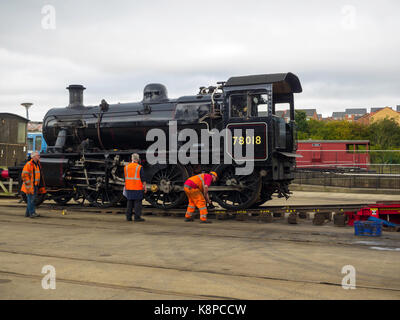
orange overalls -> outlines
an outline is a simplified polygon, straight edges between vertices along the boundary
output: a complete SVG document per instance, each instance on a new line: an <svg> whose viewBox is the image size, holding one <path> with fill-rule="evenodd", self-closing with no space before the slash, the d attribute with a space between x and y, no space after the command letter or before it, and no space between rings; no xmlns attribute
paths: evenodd
<svg viewBox="0 0 400 320"><path fill-rule="evenodd" d="M40 185L41 176L40 173L40 165L38 164L36 165L32 159L25 164L21 176L23 184L22 183L21 191L25 193L26 194L34 194L34 187ZM47 192L46 191L45 187L40 187L42 188L38 189L38 194L42 194Z"/></svg>
<svg viewBox="0 0 400 320"><path fill-rule="evenodd" d="M185 218L190 219L195 211L196 207L200 210L200 217L201 221L206 221L208 212L205 198L203 193L204 191L204 174L199 174L188 179L193 182L199 187L195 189L187 185L184 186L184 190L188 198L189 202L186 213Z"/></svg>

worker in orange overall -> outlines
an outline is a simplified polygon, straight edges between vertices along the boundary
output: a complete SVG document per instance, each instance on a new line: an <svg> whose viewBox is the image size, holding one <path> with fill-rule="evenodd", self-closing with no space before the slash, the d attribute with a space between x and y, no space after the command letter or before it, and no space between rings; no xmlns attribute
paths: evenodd
<svg viewBox="0 0 400 320"><path fill-rule="evenodd" d="M46 193L46 190L44 186L43 177L41 176L41 172L40 157L39 153L35 151L31 155L31 160L26 163L24 167L21 175L22 181L22 186L21 191L26 194L27 202L27 207L25 217L34 218L40 216L35 211L35 199L36 195Z"/></svg>
<svg viewBox="0 0 400 320"><path fill-rule="evenodd" d="M201 223L211 223L211 221L207 220L207 216L208 212L207 207L207 203L211 204L208 193L208 189L212 182L216 181L218 177L217 173L212 171L210 174L200 174L192 177L187 180L184 185L184 190L188 198L189 202L187 210L185 217L185 222L194 221L193 217L196 207L200 210L200 217Z"/></svg>
<svg viewBox="0 0 400 320"><path fill-rule="evenodd" d="M142 208L142 201L146 192L146 183L144 180L144 171L142 167L139 163L140 159L139 155L135 153L131 156L132 162L125 166L124 170L125 176L125 187L124 194L127 199L127 208L126 217L127 221L132 221L132 210L134 206L135 219L134 217L134 222L142 222L146 219L141 218Z"/></svg>

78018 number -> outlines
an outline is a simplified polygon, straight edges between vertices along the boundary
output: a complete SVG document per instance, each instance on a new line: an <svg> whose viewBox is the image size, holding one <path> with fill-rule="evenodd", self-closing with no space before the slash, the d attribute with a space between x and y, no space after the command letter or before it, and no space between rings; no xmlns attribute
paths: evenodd
<svg viewBox="0 0 400 320"><path fill-rule="evenodd" d="M262 139L261 136L255 136L257 137L251 136L245 137L241 136L241 137L234 136L233 138L234 144L235 146L237 143L241 145L248 144L255 144L259 145L262 143Z"/></svg>

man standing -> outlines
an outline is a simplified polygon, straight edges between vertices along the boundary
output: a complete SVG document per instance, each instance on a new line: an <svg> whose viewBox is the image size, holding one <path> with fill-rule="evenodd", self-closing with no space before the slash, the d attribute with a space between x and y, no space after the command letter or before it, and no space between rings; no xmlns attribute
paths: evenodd
<svg viewBox="0 0 400 320"><path fill-rule="evenodd" d="M21 191L26 194L27 202L27 207L25 217L29 217L34 218L39 216L35 211L35 198L38 194L42 194L46 192L43 184L40 183L42 178L41 173L40 156L38 152L34 151L31 155L31 160L27 162L23 169L21 176L22 180L22 186Z"/></svg>
<svg viewBox="0 0 400 320"><path fill-rule="evenodd" d="M131 156L132 162L125 166L124 170L125 176L125 195L128 201L127 204L127 208L126 217L127 221L132 221L132 212L133 206L135 215L134 222L142 222L146 219L141 218L142 206L142 202L144 195L146 191L146 183L144 180L144 174L142 166L139 163L140 159L139 155L135 153Z"/></svg>
<svg viewBox="0 0 400 320"><path fill-rule="evenodd" d="M196 207L200 210L200 217L201 223L211 223L211 221L207 220L207 216L208 212L207 207L207 203L212 204L208 194L208 189L212 182L216 181L218 177L217 173L212 171L210 174L200 174L192 177L187 180L184 185L184 190L188 198L189 202L187 210L185 217L185 222L194 221L193 217Z"/></svg>

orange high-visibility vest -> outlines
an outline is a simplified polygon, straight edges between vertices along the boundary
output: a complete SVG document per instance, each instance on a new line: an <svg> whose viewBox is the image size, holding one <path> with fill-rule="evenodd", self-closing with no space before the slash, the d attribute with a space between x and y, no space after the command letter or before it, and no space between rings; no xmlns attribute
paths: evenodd
<svg viewBox="0 0 400 320"><path fill-rule="evenodd" d="M32 161L34 160L30 160L30 161L26 163L23 169L21 176L22 180L22 184L21 191L25 193L26 194L34 194L34 186L39 186L40 184L41 177L40 172L40 166L38 163L37 165ZM38 193L45 193L46 191L44 187L43 187L38 190Z"/></svg>
<svg viewBox="0 0 400 320"><path fill-rule="evenodd" d="M143 186L142 182L140 178L140 171L142 167L142 166L136 163L131 163L127 165L126 165L124 169L125 175L125 189L128 190L143 190Z"/></svg>
<svg viewBox="0 0 400 320"><path fill-rule="evenodd" d="M204 193L204 180L205 174L198 174L200 175L193 176L187 180L190 180L196 184L202 193L203 191Z"/></svg>

